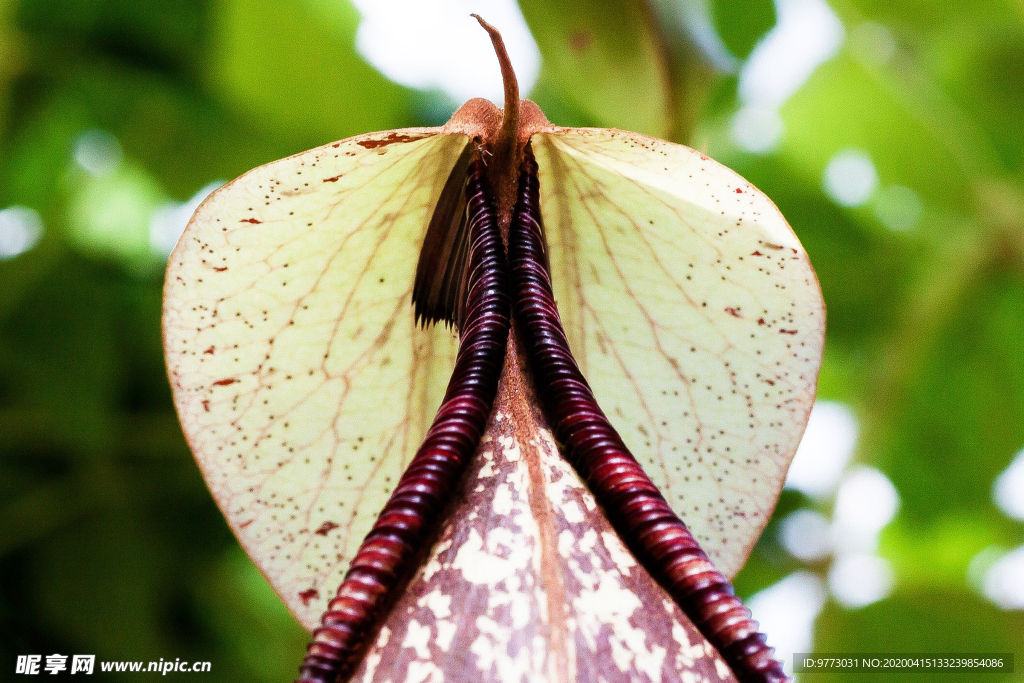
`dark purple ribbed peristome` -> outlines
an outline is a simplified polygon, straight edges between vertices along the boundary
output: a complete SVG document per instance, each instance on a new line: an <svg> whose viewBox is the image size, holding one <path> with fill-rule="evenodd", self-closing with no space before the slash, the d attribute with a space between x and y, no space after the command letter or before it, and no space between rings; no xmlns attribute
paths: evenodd
<svg viewBox="0 0 1024 683"><path fill-rule="evenodd" d="M510 325L509 289L506 256L495 213L494 202L484 180L484 168L478 160L470 166L467 191L470 249L465 313L460 330L460 344L455 366L444 400L425 439L351 563L336 597L330 602L304 658L297 683L332 683L350 674L358 662L385 609L393 599L394 588L406 580L414 568L413 560L424 548L484 432L494 400L504 361Z"/></svg>
<svg viewBox="0 0 1024 683"><path fill-rule="evenodd" d="M571 353L554 300L541 225L537 166L528 144L520 176L519 195L509 232L508 249L514 314L546 414L571 463L583 477L624 541L718 651L743 683L777 683L789 680L745 606L734 594L731 584L716 568L623 443L599 406Z"/></svg>

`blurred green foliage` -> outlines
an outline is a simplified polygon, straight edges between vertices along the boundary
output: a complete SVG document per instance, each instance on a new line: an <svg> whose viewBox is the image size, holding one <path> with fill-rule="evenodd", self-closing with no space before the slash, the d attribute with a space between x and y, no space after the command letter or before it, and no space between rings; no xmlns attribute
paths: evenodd
<svg viewBox="0 0 1024 683"><path fill-rule="evenodd" d="M261 0L0 0L0 209L17 205L37 210L45 229L35 248L0 262L0 670L11 671L16 653L95 653L102 659L213 661L209 681L289 681L306 638L239 549L210 498L178 429L163 366L159 322L163 260L149 245L153 212L267 161L355 133L442 121L436 93L421 93L393 83L360 58L354 44L360 14L343 0L278 3ZM1024 525L1003 515L991 502L992 483L1024 441L1024 2L1003 0L955 4L908 0L833 0L844 30L843 45L781 106L781 142L765 155L743 151L729 131L742 103L736 73L711 67L686 30L697 8L733 60L744 60L777 18L772 2L739 0L635 2L604 0L584 10L550 0L522 0L521 7L543 55L542 75L532 94L555 123L636 128L693 145L739 171L778 203L809 251L829 306L828 345L819 396L850 404L862 424L856 459L884 471L902 496L899 514L882 536L881 552L896 570L893 595L859 611L828 601L815 629L815 647L822 651L1016 651L1018 674L985 676L984 681L1024 680L1024 611L1000 611L968 584L968 564L982 549L1024 544ZM779 547L776 520L799 507L829 512L829 504L786 491L773 521L736 585L747 596L800 568L824 574L827 565L801 563ZM822 191L822 174L836 154L853 148L867 154L878 173L875 199L854 207L839 206ZM911 187L921 215L907 230L887 228L883 190ZM87 132L104 131L97 142L106 171L89 173L73 153Z"/></svg>
<svg viewBox="0 0 1024 683"><path fill-rule="evenodd" d="M656 29L641 3L606 0L578 5L540 0L521 0L520 5L543 57L541 80L550 81L553 97L562 96L593 126L614 127L665 137L668 133L671 114L668 88L664 87L668 77L666 61L661 53Z"/></svg>

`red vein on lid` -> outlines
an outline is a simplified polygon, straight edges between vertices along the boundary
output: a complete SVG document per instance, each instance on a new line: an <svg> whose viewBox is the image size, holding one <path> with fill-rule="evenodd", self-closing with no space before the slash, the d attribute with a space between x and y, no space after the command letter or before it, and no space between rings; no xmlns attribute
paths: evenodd
<svg viewBox="0 0 1024 683"><path fill-rule="evenodd" d="M637 557L671 595L744 683L778 683L789 680L746 608L734 594L731 584L716 568L640 466L602 412L572 355L555 304L546 258L539 208L539 187L536 162L528 144L521 171L519 195L509 232L509 257L515 315L519 321L538 391L557 435L566 448L568 458L588 484L618 532Z"/></svg>

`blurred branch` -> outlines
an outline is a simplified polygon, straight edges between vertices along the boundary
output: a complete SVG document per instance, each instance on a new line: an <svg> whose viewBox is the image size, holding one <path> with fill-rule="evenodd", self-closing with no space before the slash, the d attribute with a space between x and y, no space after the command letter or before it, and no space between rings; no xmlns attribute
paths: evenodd
<svg viewBox="0 0 1024 683"><path fill-rule="evenodd" d="M687 34L682 19L678 16L679 8L675 4L650 0L643 4L645 18L658 38L657 47L666 66L668 122L665 138L681 144L693 144L691 138L711 88L719 75L703 56Z"/></svg>

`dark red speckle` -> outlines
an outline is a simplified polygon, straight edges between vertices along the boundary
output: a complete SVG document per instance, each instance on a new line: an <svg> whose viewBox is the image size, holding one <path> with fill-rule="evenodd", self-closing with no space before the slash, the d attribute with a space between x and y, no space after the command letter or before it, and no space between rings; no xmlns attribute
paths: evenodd
<svg viewBox="0 0 1024 683"><path fill-rule="evenodd" d="M340 173L339 175L332 177L326 178L322 181L326 183L329 182L336 182L342 177Z"/></svg>
<svg viewBox="0 0 1024 683"><path fill-rule="evenodd" d="M215 346L211 346L209 347L202 352L205 354L210 355L214 354L215 350Z"/></svg>
<svg viewBox="0 0 1024 683"><path fill-rule="evenodd" d="M254 224L260 224L261 222L260 220L253 218L248 218L246 219L242 219L238 222L242 222Z"/></svg>
<svg viewBox="0 0 1024 683"><path fill-rule="evenodd" d="M575 52L582 52L591 46L594 41L594 37L591 31L584 29L580 29L575 31L570 35L569 42L570 49Z"/></svg>
<svg viewBox="0 0 1024 683"><path fill-rule="evenodd" d="M798 330L795 329L791 330L784 329L780 329L779 332L781 334L787 334L794 335L798 333Z"/></svg>
<svg viewBox="0 0 1024 683"><path fill-rule="evenodd" d="M723 310L731 315L737 318L741 318L742 317L736 308L732 307L727 307Z"/></svg>
<svg viewBox="0 0 1024 683"><path fill-rule="evenodd" d="M227 270L229 268L225 267L214 267L214 271L217 272L223 272Z"/></svg>
<svg viewBox="0 0 1024 683"><path fill-rule="evenodd" d="M425 135L411 135L395 133L391 133L386 138L375 140L369 140L359 141L357 144L367 149L374 149L396 143L408 142L420 139Z"/></svg>
<svg viewBox="0 0 1024 683"><path fill-rule="evenodd" d="M738 194L742 194L743 192L744 191L740 188L736 188L735 192Z"/></svg>
<svg viewBox="0 0 1024 683"><path fill-rule="evenodd" d="M208 400L204 400L202 401L202 405L203 407L205 412L210 412L210 401Z"/></svg>
<svg viewBox="0 0 1024 683"><path fill-rule="evenodd" d="M233 378L228 378L216 381L212 384L215 386L226 386L235 383L237 380Z"/></svg>
<svg viewBox="0 0 1024 683"><path fill-rule="evenodd" d="M325 521L314 533L318 535L325 536L333 529L338 528L339 524L329 521Z"/></svg>
<svg viewBox="0 0 1024 683"><path fill-rule="evenodd" d="M252 524L254 520L250 519L240 524L240 528L245 528Z"/></svg>
<svg viewBox="0 0 1024 683"><path fill-rule="evenodd" d="M308 606L310 601L319 597L319 592L315 589L311 588L301 592L298 594L304 606Z"/></svg>
<svg viewBox="0 0 1024 683"><path fill-rule="evenodd" d="M755 250L751 255L754 256L764 256L762 255L764 254L759 251Z"/></svg>
<svg viewBox="0 0 1024 683"><path fill-rule="evenodd" d="M758 325L765 325L766 323L765 319L763 317L758 319Z"/></svg>

